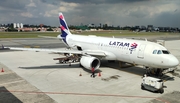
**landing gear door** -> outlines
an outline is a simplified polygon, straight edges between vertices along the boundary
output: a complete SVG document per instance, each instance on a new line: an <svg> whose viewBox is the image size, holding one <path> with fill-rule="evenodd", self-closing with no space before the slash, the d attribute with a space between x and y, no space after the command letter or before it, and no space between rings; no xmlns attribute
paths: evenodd
<svg viewBox="0 0 180 103"><path fill-rule="evenodd" d="M142 44L139 48L138 53L138 58L139 58L143 59L144 57L144 52L146 45Z"/></svg>

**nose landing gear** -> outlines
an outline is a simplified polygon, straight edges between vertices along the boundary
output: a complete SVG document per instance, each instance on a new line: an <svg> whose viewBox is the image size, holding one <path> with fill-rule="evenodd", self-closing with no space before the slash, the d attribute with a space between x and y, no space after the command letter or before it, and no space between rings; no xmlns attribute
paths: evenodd
<svg viewBox="0 0 180 103"><path fill-rule="evenodd" d="M157 68L153 68L145 67L146 71L146 73L145 74L149 76L151 76L160 77L160 78L165 74L171 72L172 72L176 69L178 68L169 68L165 69Z"/></svg>

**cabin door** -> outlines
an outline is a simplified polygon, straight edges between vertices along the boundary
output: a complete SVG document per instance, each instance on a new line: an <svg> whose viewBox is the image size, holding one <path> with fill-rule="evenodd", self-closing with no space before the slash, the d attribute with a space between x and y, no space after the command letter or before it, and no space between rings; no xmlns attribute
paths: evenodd
<svg viewBox="0 0 180 103"><path fill-rule="evenodd" d="M139 58L143 59L144 57L144 52L146 45L142 44L143 45L140 45L138 52L138 58Z"/></svg>

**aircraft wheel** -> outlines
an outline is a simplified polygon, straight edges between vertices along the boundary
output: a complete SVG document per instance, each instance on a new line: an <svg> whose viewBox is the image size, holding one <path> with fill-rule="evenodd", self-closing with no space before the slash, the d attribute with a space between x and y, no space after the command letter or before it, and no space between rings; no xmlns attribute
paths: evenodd
<svg viewBox="0 0 180 103"><path fill-rule="evenodd" d="M142 83L141 85L141 89L144 90L145 89Z"/></svg>
<svg viewBox="0 0 180 103"><path fill-rule="evenodd" d="M160 89L159 91L161 94L164 93L164 89Z"/></svg>
<svg viewBox="0 0 180 103"><path fill-rule="evenodd" d="M83 67L80 62L79 66L82 67Z"/></svg>

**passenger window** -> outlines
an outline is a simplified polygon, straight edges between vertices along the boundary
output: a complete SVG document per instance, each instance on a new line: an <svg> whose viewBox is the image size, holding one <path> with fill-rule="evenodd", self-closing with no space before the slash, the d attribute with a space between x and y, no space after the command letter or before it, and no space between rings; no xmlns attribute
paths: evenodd
<svg viewBox="0 0 180 103"><path fill-rule="evenodd" d="M153 54L156 54L157 52L157 50L155 50L154 49Z"/></svg>
<svg viewBox="0 0 180 103"><path fill-rule="evenodd" d="M161 50L158 50L157 54L162 54Z"/></svg>

